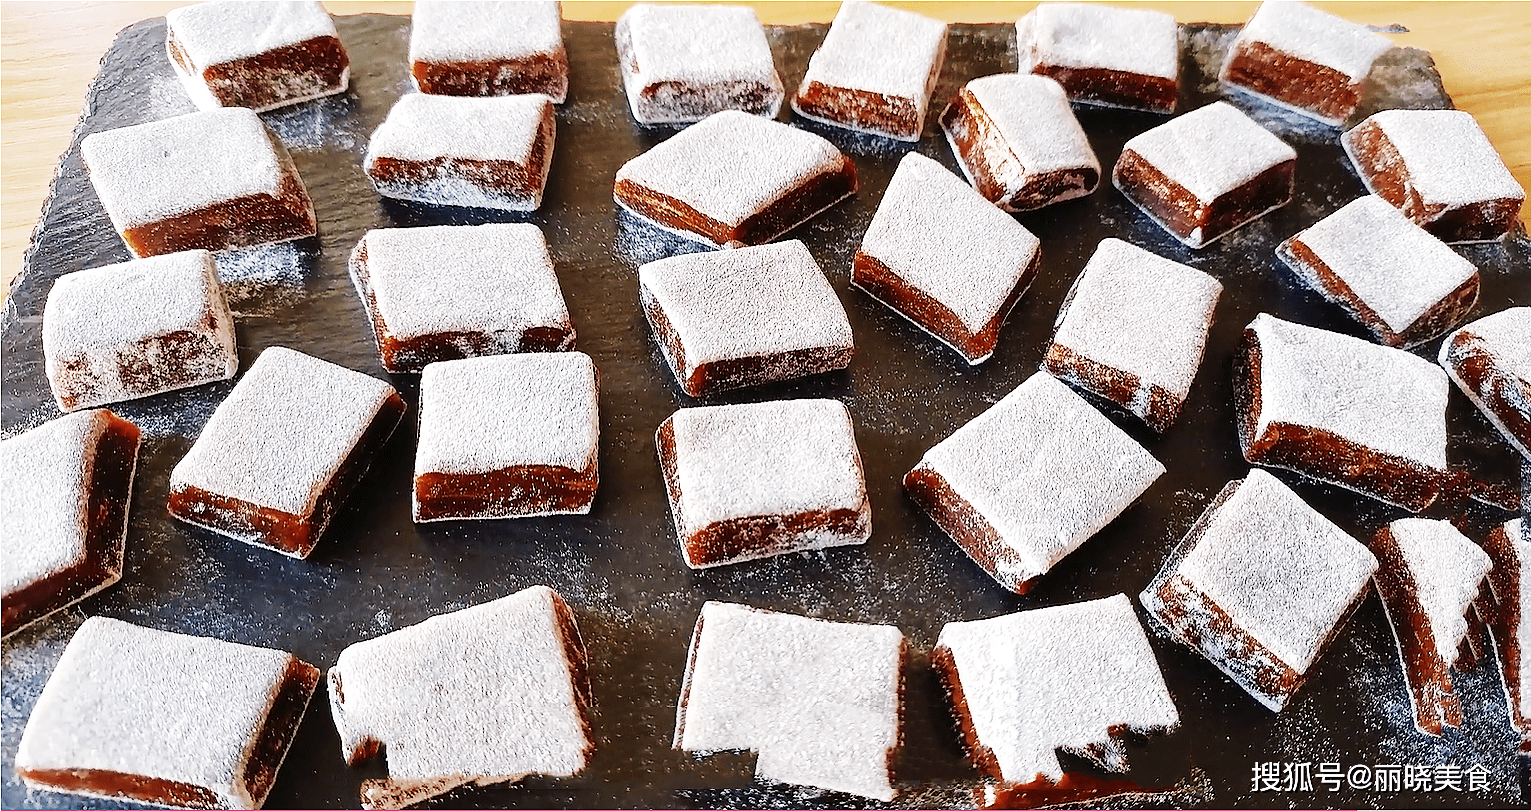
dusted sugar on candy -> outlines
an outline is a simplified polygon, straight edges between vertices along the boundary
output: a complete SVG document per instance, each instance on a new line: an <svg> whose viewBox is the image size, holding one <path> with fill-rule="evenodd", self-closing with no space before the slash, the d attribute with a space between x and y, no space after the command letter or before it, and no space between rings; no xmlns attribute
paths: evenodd
<svg viewBox="0 0 1531 811"><path fill-rule="evenodd" d="M498 354L570 350L576 338L545 238L537 225L523 223L376 229L369 231L351 252L348 269L371 323L384 369L393 373L418 373L429 363Z"/></svg>
<svg viewBox="0 0 1531 811"><path fill-rule="evenodd" d="M1235 356L1234 391L1240 441L1245 459L1255 464L1284 468L1339 485L1418 513L1438 498L1446 478L1446 409L1449 384L1440 367L1408 352L1259 314L1246 328Z"/></svg>
<svg viewBox="0 0 1531 811"><path fill-rule="evenodd" d="M941 123L961 169L980 194L1007 211L1024 211L1088 195L1098 186L1101 167L1059 83L1045 76L1002 74L973 80L962 89L941 116Z"/></svg>
<svg viewBox="0 0 1531 811"><path fill-rule="evenodd" d="M363 167L381 196L437 205L528 211L540 208L551 161L555 134L553 101L541 94L488 97L464 97L414 93L401 97L371 137Z"/></svg>
<svg viewBox="0 0 1531 811"><path fill-rule="evenodd" d="M595 365L581 352L510 355L432 363L421 376L419 434L414 470L413 515L416 522L455 519L485 519L589 513L598 485L598 380Z"/></svg>
<svg viewBox="0 0 1531 811"><path fill-rule="evenodd" d="M1489 588L1480 592L1474 608L1486 625L1497 655L1510 725L1521 737L1520 754L1531 755L1531 524L1524 516L1494 527L1482 546L1493 562L1487 578Z"/></svg>
<svg viewBox="0 0 1531 811"><path fill-rule="evenodd" d="M1162 124L1128 140L1113 170L1112 183L1135 205L1178 240L1193 248L1203 248L1235 229L1289 203L1292 198L1296 151L1227 102L1215 102Z"/></svg>
<svg viewBox="0 0 1531 811"><path fill-rule="evenodd" d="M1353 113L1361 101L1362 87L1376 60L1393 47L1391 40L1366 28L1296 1L1263 2L1230 47L1219 77L1222 82L1260 95L1280 105L1332 125L1340 125Z"/></svg>
<svg viewBox="0 0 1531 811"><path fill-rule="evenodd" d="M0 635L5 636L117 582L121 578L132 490L140 441L139 427L105 410L93 410L64 416L0 442L0 503L6 505L0 525L4 539L5 565L0 571Z"/></svg>
<svg viewBox="0 0 1531 811"><path fill-rule="evenodd" d="M1095 3L1041 3L1016 23L1016 37L1020 60L1019 72L1044 75L1058 81L1072 101L1169 113L1173 111L1178 97L1179 44L1177 23L1172 15L1156 11L1108 6Z"/></svg>
<svg viewBox="0 0 1531 811"><path fill-rule="evenodd" d="M1521 454L1531 460L1531 307L1513 307L1475 321L1455 331L1442 343L1438 361L1458 387Z"/></svg>
<svg viewBox="0 0 1531 811"><path fill-rule="evenodd" d="M1372 553L1311 507L1272 475L1256 468L1245 479L1229 482L1200 517L1139 598L1149 613L1179 641L1197 650L1267 708L1279 712L1291 699L1316 661L1362 598L1379 563Z"/></svg>
<svg viewBox="0 0 1531 811"><path fill-rule="evenodd" d="M587 673L588 655L571 610L558 593L545 586L535 586L499 599L432 617L421 623L346 647L327 675L330 708L346 761L352 765L385 753L388 777L363 780L360 799L363 808L405 808L462 787L511 783L533 775L568 777L583 772L595 747L590 728L591 691Z"/></svg>
<svg viewBox="0 0 1531 811"><path fill-rule="evenodd" d="M920 140L931 94L939 77L945 53L946 24L914 13L858 0L843 1L822 43L809 60L807 71L791 105L799 115L827 124L909 142Z"/></svg>
<svg viewBox="0 0 1531 811"><path fill-rule="evenodd" d="M1150 453L1067 386L1045 372L1038 372L993 406L927 452L916 467L903 477L906 491L954 541L1000 585L1023 594L1034 580L1112 521L1166 471Z"/></svg>
<svg viewBox="0 0 1531 811"><path fill-rule="evenodd" d="M413 81L422 93L458 96L497 96L541 93L560 103L566 100L569 82L569 63L562 37L560 4L552 0L477 1L420 0L414 4L408 53Z"/></svg>
<svg viewBox="0 0 1531 811"><path fill-rule="evenodd" d="M347 90L350 60L331 18L320 2L204 2L166 11L166 46L171 64L198 108L245 107L260 112L340 93Z"/></svg>
<svg viewBox="0 0 1531 811"><path fill-rule="evenodd" d="M761 610L735 604L709 601L703 606L693 635L677 713L674 748L703 755L726 750L748 750L757 753L756 776L761 779L848 793L887 803L896 795L891 768L901 746L903 684L901 668L909 653L902 633L893 626L835 622Z"/></svg>
<svg viewBox="0 0 1531 811"><path fill-rule="evenodd" d="M1480 280L1476 267L1381 198L1371 194L1352 202L1277 246L1277 256L1309 287L1345 309L1385 345L1409 348L1434 338L1461 321L1477 302Z"/></svg>
<svg viewBox="0 0 1531 811"><path fill-rule="evenodd" d="M704 119L622 165L614 181L614 200L626 210L687 239L720 246L730 243L757 245L772 241L857 191L855 165L828 141L816 135L761 117L738 111L722 111Z"/></svg>
<svg viewBox="0 0 1531 811"><path fill-rule="evenodd" d="M1207 338L1223 285L1207 274L1116 239L1103 240L1074 284L1058 315L1056 331L1042 363L1048 372L1078 387L1119 405L1162 434L1175 422L1201 364Z"/></svg>
<svg viewBox="0 0 1531 811"><path fill-rule="evenodd" d="M104 617L87 619L69 643L37 701L15 754L15 768L28 787L159 806L211 809L254 809L261 808L292 743L319 678L319 671L288 652L151 629Z"/></svg>
<svg viewBox="0 0 1531 811"><path fill-rule="evenodd" d="M989 359L995 350L1003 322L1030 285L1040 265L1040 240L939 164L913 152L902 158L855 256L852 271L852 283L958 352L972 366Z"/></svg>
<svg viewBox="0 0 1531 811"><path fill-rule="evenodd" d="M402 417L406 405L393 388L382 381L290 349L274 346L264 351L213 414L189 451L171 471L167 509L173 517L249 544L265 547L299 559L309 556L339 506L346 500Z"/></svg>
<svg viewBox="0 0 1531 811"><path fill-rule="evenodd" d="M846 312L819 266L802 242L791 240L783 243L723 251L683 254L643 265L639 271L640 303L669 366L684 391L692 397L706 397L728 389L752 386L847 368L853 353L853 339Z"/></svg>
<svg viewBox="0 0 1531 811"><path fill-rule="evenodd" d="M871 517L862 464L848 410L835 400L793 400L681 409L658 428L656 443L683 558L690 568L702 568L802 551L864 543L871 534Z"/></svg>
<svg viewBox="0 0 1531 811"><path fill-rule="evenodd" d="M223 108L89 134L82 141L82 156L98 198L133 256L144 257L195 249L216 251L315 236L317 229L313 205L286 149L269 131L254 112L245 108Z"/></svg>
<svg viewBox="0 0 1531 811"><path fill-rule="evenodd" d="M238 368L233 319L225 299L212 254L197 249L65 274L56 281L45 304L42 333L46 375L60 409L67 411L138 398L233 377Z"/></svg>
<svg viewBox="0 0 1531 811"><path fill-rule="evenodd" d="M785 95L765 33L753 9L741 6L657 5L639 3L628 9L617 22L615 40L629 106L635 120L644 124L690 123L722 110L735 110L775 118Z"/></svg>

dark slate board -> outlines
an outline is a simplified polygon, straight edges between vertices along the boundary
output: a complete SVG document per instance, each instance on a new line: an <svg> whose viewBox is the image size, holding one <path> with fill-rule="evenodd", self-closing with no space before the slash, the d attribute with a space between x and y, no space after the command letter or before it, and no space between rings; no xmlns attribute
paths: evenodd
<svg viewBox="0 0 1531 811"><path fill-rule="evenodd" d="M597 750L585 776L455 793L440 805L527 806L860 807L860 798L752 782L752 756L726 753L701 762L669 748L689 632L702 602L714 598L838 620L897 624L921 653L908 669L906 747L898 765L904 805L965 804L975 783L924 655L944 623L1142 590L1169 550L1224 483L1247 473L1235 440L1230 390L1231 354L1241 328L1259 311L1359 336L1360 327L1297 283L1271 255L1275 243L1363 193L1328 129L1239 96L1233 100L1298 148L1298 200L1199 253L1173 242L1108 185L1087 198L1019 216L1044 241L1042 273L1005 328L996 356L978 370L847 284L850 259L906 146L782 117L828 137L856 159L862 191L791 234L807 242L847 306L858 343L849 371L717 397L712 403L796 397L839 397L853 411L877 528L866 547L796 555L701 572L687 571L678 555L651 434L676 407L694 404L673 385L635 302L638 264L697 247L619 213L609 193L617 167L675 131L634 126L627 114L608 23L566 23L573 78L570 101L561 107L550 185L542 210L529 218L546 231L582 348L602 370L601 490L591 516L415 527L408 512L414 431L401 429L308 560L295 561L171 522L163 506L170 472L232 382L112 406L146 429L122 583L4 642L3 806L8 807L111 807L114 803L25 790L11 768L24 721L66 641L87 614L283 649L325 668L351 643L543 582L570 601L591 654ZM1118 236L1214 274L1227 285L1202 370L1178 425L1162 438L1113 413L1171 471L1119 518L1019 598L1000 589L903 496L899 479L927 449L1035 372L1063 295L1101 238ZM1368 597L1293 703L1279 716L1266 711L1201 657L1148 627L1183 721L1176 733L1132 743L1130 780L1146 788L1181 787L1161 803L1257 806L1521 806L1527 793L1497 676L1487 668L1460 678L1468 732L1430 741L1412 731L1393 642L1376 597ZM281 344L384 378L343 260L370 227L483 222L499 215L381 202L358 167L369 135L407 84L407 18L359 15L336 20L354 63L349 93L263 116L291 150L319 211L319 239L224 258L244 368L267 346ZM128 259L84 176L78 144L84 134L191 111L164 55L162 19L125 29L107 54L3 318L4 431L9 435L57 416L42 373L40 314L52 281L64 273ZM1491 788L1478 792L1251 791L1258 762L1340 762L1344 766L1482 764ZM345 768L323 694L312 703L267 804L272 807L355 806L361 779L383 775L382 764ZM1522 233L1503 243L1461 249L1484 270L1482 299L1473 317L1531 301L1531 245ZM938 100L971 78L1016 68L1010 26L954 25ZM1513 485L1518 460L1463 397L1452 395L1452 458L1485 478ZM1395 49L1379 73L1378 106L1450 106L1427 54ZM1234 29L1198 25L1184 29L1182 110L1216 98L1215 66ZM1280 473L1320 510L1360 537L1399 513L1357 496ZM1081 107L1079 115L1104 166L1112 165L1125 139L1166 120L1153 114ZM825 26L771 29L773 48L787 87L796 87ZM932 119L915 150L955 167ZM418 378L391 378L413 407Z"/></svg>

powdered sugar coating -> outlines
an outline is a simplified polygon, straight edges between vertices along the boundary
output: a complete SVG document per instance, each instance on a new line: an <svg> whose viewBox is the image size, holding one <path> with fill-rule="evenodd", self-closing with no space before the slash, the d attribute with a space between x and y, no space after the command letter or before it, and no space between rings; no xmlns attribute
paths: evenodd
<svg viewBox="0 0 1531 811"><path fill-rule="evenodd" d="M524 165L529 161L545 115L553 102L546 96L537 94L491 97L465 97L411 93L401 97L372 136L367 152L365 165L369 172L378 158L423 162L441 158L486 161L506 161Z"/></svg>
<svg viewBox="0 0 1531 811"><path fill-rule="evenodd" d="M859 0L845 0L841 5L821 45L810 58L802 86L817 82L830 87L856 90L910 100L918 111L917 120L923 121L933 81L932 72L944 53L947 24L914 13Z"/></svg>
<svg viewBox="0 0 1531 811"><path fill-rule="evenodd" d="M395 389L382 381L290 349L273 346L263 352L215 412L188 453L171 471L171 491L187 487L298 516L309 516L319 495L361 439Z"/></svg>
<svg viewBox="0 0 1531 811"><path fill-rule="evenodd" d="M1430 470L1443 471L1447 468L1445 415L1449 385L1444 372L1434 364L1402 350L1381 346L1356 338L1289 322L1261 313L1246 327L1258 338L1260 353L1260 390L1255 438L1264 435L1276 422L1322 430L1376 452L1407 460Z"/></svg>
<svg viewBox="0 0 1531 811"><path fill-rule="evenodd" d="M1396 149L1405 166L1408 187L1419 196L1425 210L1448 209L1501 198L1524 201L1525 193L1471 114L1460 110L1388 110L1375 114L1359 124L1356 129L1371 124L1381 129ZM1365 167L1360 167L1360 174L1370 189L1370 174Z"/></svg>
<svg viewBox="0 0 1531 811"><path fill-rule="evenodd" d="M1508 420L1511 415L1502 415L1495 409L1507 407L1526 420L1531 420L1531 307L1513 307L1472 322L1450 334L1441 345L1438 361L1458 387L1490 421L1510 443L1531 460L1531 438L1512 431ZM1475 384L1468 382L1469 368L1475 361L1482 364L1481 381Z"/></svg>
<svg viewBox="0 0 1531 811"><path fill-rule="evenodd" d="M845 158L827 139L762 117L731 110L713 114L624 164L616 174L616 182L626 181L683 202L709 218L733 227L816 177L838 170Z"/></svg>
<svg viewBox="0 0 1531 811"><path fill-rule="evenodd" d="M1493 559L1493 569L1488 576L1489 588L1478 604L1479 615L1487 621L1498 656L1511 724L1522 735L1522 751L1531 737L1531 620L1531 550L1531 527L1527 527L1527 518L1522 516L1495 527L1486 546Z"/></svg>
<svg viewBox="0 0 1531 811"><path fill-rule="evenodd" d="M1417 588L1416 595L1441 662L1448 667L1455 663L1460 645L1468 631L1467 610L1478 593L1481 582L1492 566L1489 556L1447 521L1405 517L1388 525L1401 556L1401 561Z"/></svg>
<svg viewBox="0 0 1531 811"><path fill-rule="evenodd" d="M1478 274L1476 267L1380 197L1368 195L1355 200L1290 239L1308 248L1343 284L1395 334L1403 332ZM1332 299L1319 276L1281 250L1278 254L1308 286Z"/></svg>
<svg viewBox="0 0 1531 811"><path fill-rule="evenodd" d="M1219 101L1177 117L1128 140L1122 150L1135 153L1203 204L1207 204L1247 183L1263 172L1297 157L1295 150L1230 104Z"/></svg>
<svg viewBox="0 0 1531 811"><path fill-rule="evenodd" d="M1335 70L1347 76L1353 84L1365 80L1375 60L1393 47L1389 39L1362 26L1292 0L1275 0L1262 3L1231 46L1229 51L1235 51L1252 42L1262 43L1275 51Z"/></svg>
<svg viewBox="0 0 1531 811"><path fill-rule="evenodd" d="M224 808L258 809L266 797L251 796L247 773L249 759L295 657L285 652L146 628L104 617L88 618L70 642L36 704L16 754L17 770L69 770L102 771L186 784L210 790Z"/></svg>
<svg viewBox="0 0 1531 811"><path fill-rule="evenodd" d="M639 3L628 9L619 20L617 38L626 93L634 118L643 123L674 123L695 121L720 110L737 108L734 93L762 92L764 110L746 110L775 118L785 94L763 29L753 9L744 6L658 5ZM705 111L694 107L705 97ZM684 90L688 97L678 99Z"/></svg>
<svg viewBox="0 0 1531 811"><path fill-rule="evenodd" d="M861 244L860 252L878 260L905 282L948 308L969 332L978 332L993 320L1030 267L1039 250L1041 240L937 162L911 151L901 160Z"/></svg>
<svg viewBox="0 0 1531 811"><path fill-rule="evenodd" d="M966 86L991 120L1028 176L1060 171L1088 168L1099 174L1100 165L1083 130L1073 112L1061 85L1051 78L1025 74L999 74L972 80Z"/></svg>
<svg viewBox="0 0 1531 811"><path fill-rule="evenodd" d="M559 595L547 586L535 586L499 599L428 619L424 622L345 647L327 676L331 709L345 757L352 762L374 741L384 746L390 781L442 781L421 800L470 782L484 784L518 780L529 775L571 776L583 770L593 747L585 717L584 685L575 684L578 662L571 661L560 613L568 611ZM569 627L578 646L578 631Z"/></svg>
<svg viewBox="0 0 1531 811"><path fill-rule="evenodd" d="M1526 384L1531 384L1531 306L1514 307L1486 316L1466 325L1452 335L1461 334L1475 336L1493 358L1495 368L1506 374L1511 375Z"/></svg>
<svg viewBox="0 0 1531 811"><path fill-rule="evenodd" d="M834 622L759 610L740 605L710 601L702 606L677 714L675 748L702 754L726 750L756 750L756 773L759 778L846 792L886 802L895 796L888 767L898 746L901 711L900 668L904 647L903 634L893 626Z"/></svg>
<svg viewBox="0 0 1531 811"><path fill-rule="evenodd" d="M977 621L946 623L936 646L950 653L978 744L992 751L1004 784L1026 784L1042 778L1057 783L1064 775L1055 750L1096 758L1113 771L1126 770L1126 753L1117 731L1125 727L1143 733L1177 726L1179 717L1152 650L1127 595L1025 611Z"/></svg>
<svg viewBox="0 0 1531 811"><path fill-rule="evenodd" d="M1046 373L1039 371L994 405L927 452L918 467L932 469L996 531L997 541L1020 557L1020 570L1011 572L1005 562L995 577L1003 582L1023 582L1040 575L1113 520L1166 471L1150 453L1067 386Z"/></svg>
<svg viewBox="0 0 1531 811"><path fill-rule="evenodd" d="M255 56L286 46L294 45L320 37L339 37L333 21L320 3L309 0L283 0L259 3L225 0L216 2L205 2L168 10L165 15L167 25L178 44L193 64L203 67Z"/></svg>
<svg viewBox="0 0 1531 811"><path fill-rule="evenodd" d="M1210 275L1111 237L1102 241L1080 275L1060 315L1053 342L1102 365L1137 376L1143 386L1156 385L1183 403L1201 363L1207 336L1223 285Z"/></svg>
<svg viewBox="0 0 1531 811"><path fill-rule="evenodd" d="M1016 23L1018 47L1021 59L1020 72L1033 72L1041 65L1077 68L1092 68L1171 79L1178 77L1178 27L1173 15L1155 11L1107 6L1094 3L1057 3L1043 2Z"/></svg>
<svg viewBox="0 0 1531 811"><path fill-rule="evenodd" d="M441 63L524 59L533 56L558 54L564 51L559 3L554 0L516 0L512 2L433 0L417 0L413 8L409 46L409 60Z"/></svg>

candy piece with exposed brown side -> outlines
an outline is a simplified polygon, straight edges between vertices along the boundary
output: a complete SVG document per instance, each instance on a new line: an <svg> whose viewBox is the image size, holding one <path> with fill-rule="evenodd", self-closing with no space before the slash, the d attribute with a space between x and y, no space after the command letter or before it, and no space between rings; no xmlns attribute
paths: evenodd
<svg viewBox="0 0 1531 811"><path fill-rule="evenodd" d="M973 80L966 85L941 115L941 125L961 169L980 194L1006 211L1024 211L1088 195L1099 185L1100 165L1060 85L1050 77L1021 74L1002 74Z"/></svg>
<svg viewBox="0 0 1531 811"><path fill-rule="evenodd" d="M1439 355L1440 364L1456 384L1510 443L1531 460L1531 307L1514 307L1472 322L1455 331L1443 342Z"/></svg>
<svg viewBox="0 0 1531 811"><path fill-rule="evenodd" d="M626 210L682 237L721 247L729 243L758 245L770 242L857 191L854 163L825 139L775 121L731 109L707 117L624 164L615 175L614 200Z"/></svg>
<svg viewBox="0 0 1531 811"><path fill-rule="evenodd" d="M1495 527L1482 546L1494 564L1487 577L1489 588L1480 593L1474 607L1487 626L1500 665L1510 726L1521 735L1520 754L1531 755L1531 523L1523 516Z"/></svg>
<svg viewBox="0 0 1531 811"><path fill-rule="evenodd" d="M940 73L945 54L946 24L914 13L858 0L843 1L823 42L811 57L804 78L791 103L798 115L827 124L909 142L918 141L922 135L929 99Z"/></svg>
<svg viewBox="0 0 1531 811"><path fill-rule="evenodd" d="M319 2L254 3L227 0L194 4L166 12L166 48L172 66L199 108L244 107L260 112L340 93L347 90L350 60L331 18Z"/></svg>
<svg viewBox="0 0 1531 811"><path fill-rule="evenodd" d="M3 608L0 635L7 636L29 624L117 582L121 578L132 488L140 442L139 428L105 409L77 413L59 418L0 442L0 503L7 505L2 521L6 565L0 571L0 604Z"/></svg>
<svg viewBox="0 0 1531 811"><path fill-rule="evenodd" d="M1240 442L1245 459L1255 464L1290 469L1418 513L1436 501L1447 481L1446 408L1450 384L1439 367L1409 352L1259 314L1245 330L1235 357L1234 392Z"/></svg>
<svg viewBox="0 0 1531 811"><path fill-rule="evenodd" d="M363 168L381 196L436 205L526 211L539 209L552 157L555 133L553 100L541 94L486 97L463 97L418 93L401 96L370 140Z"/></svg>
<svg viewBox="0 0 1531 811"><path fill-rule="evenodd" d="M1471 114L1457 110L1388 110L1372 115L1341 136L1341 143L1367 189L1403 211L1410 219L1447 243L1496 241L1515 229L1525 193Z"/></svg>
<svg viewBox="0 0 1531 811"><path fill-rule="evenodd" d="M319 679L319 670L288 652L151 629L104 617L91 617L74 634L37 701L17 750L14 767L29 787L160 806L212 809L260 809L286 756Z"/></svg>
<svg viewBox="0 0 1531 811"><path fill-rule="evenodd" d="M1462 726L1462 708L1454 691L1451 676L1470 626L1467 614L1492 563L1488 555L1447 521L1404 517L1378 530L1369 545L1380 564L1374 579L1398 647L1416 728L1424 734L1440 736L1444 727Z"/></svg>
<svg viewBox="0 0 1531 811"><path fill-rule="evenodd" d="M1297 2L1263 2L1232 44L1219 76L1222 82L1259 95L1279 105L1336 126L1342 124L1359 106L1363 85L1375 61L1393 47L1389 39L1364 27Z"/></svg>
<svg viewBox="0 0 1531 811"><path fill-rule="evenodd" d="M639 3L627 10L616 23L615 40L628 103L634 119L642 124L674 124L694 122L723 110L735 110L775 118L785 95L763 27L753 9L739 6L658 5Z"/></svg>
<svg viewBox="0 0 1531 811"><path fill-rule="evenodd" d="M569 64L562 37L560 5L554 0L519 0L512 2L458 2L454 0L423 0L414 5L411 21L409 52L412 79L422 93L459 96L497 96L541 93L561 104L566 99L569 82Z"/></svg>
<svg viewBox="0 0 1531 811"><path fill-rule="evenodd" d="M419 436L414 468L413 517L416 522L456 519L487 519L589 513L598 485L598 379L592 360L581 352L506 355L433 363L421 374Z"/></svg>
<svg viewBox="0 0 1531 811"><path fill-rule="evenodd" d="M903 634L893 626L829 621L767 611L736 604L709 601L703 606L692 638L677 713L673 748L702 755L729 750L756 751L756 778L849 793L887 803L897 794L892 767L903 742L903 670L909 651Z"/></svg>
<svg viewBox="0 0 1531 811"><path fill-rule="evenodd" d="M406 405L393 388L383 381L289 349L274 346L264 351L213 414L189 451L171 471L167 509L173 517L249 544L269 548L296 558L308 557L340 504L346 500L402 417Z"/></svg>
<svg viewBox="0 0 1531 811"><path fill-rule="evenodd" d="M144 257L195 249L216 251L315 236L317 229L312 202L285 147L267 129L253 110L237 107L205 111L87 135L82 142L82 155L97 196L133 257Z"/></svg>
<svg viewBox="0 0 1531 811"><path fill-rule="evenodd" d="M1173 111L1178 97L1178 26L1173 16L1163 12L1107 6L1095 3L1043 3L1016 22L1016 36L1020 62L1019 71L1047 76L1061 83L1071 101L1168 113Z"/></svg>
<svg viewBox="0 0 1531 811"><path fill-rule="evenodd" d="M1128 508L1166 470L1150 453L1066 385L1045 372L1038 372L994 405L927 452L916 467L903 477L905 490L964 551L1004 588L1019 593Z"/></svg>
<svg viewBox="0 0 1531 811"><path fill-rule="evenodd" d="M374 229L366 234L351 253L348 269L372 325L383 367L391 373L418 373L429 363L498 354L573 350L576 337L544 237L537 225L524 223Z"/></svg>
<svg viewBox="0 0 1531 811"><path fill-rule="evenodd" d="M1370 194L1352 202L1277 246L1277 256L1309 287L1345 309L1387 346L1411 347L1430 340L1457 324L1477 302L1480 282L1476 267L1380 197Z"/></svg>
<svg viewBox="0 0 1531 811"><path fill-rule="evenodd" d="M1222 284L1207 274L1116 239L1103 240L1072 287L1058 314L1056 330L1042 366L1055 376L1122 407L1162 434L1175 422L1199 368Z"/></svg>
<svg viewBox="0 0 1531 811"><path fill-rule="evenodd" d="M985 361L994 353L1003 323L1034 278L1040 263L1039 239L935 161L912 152L902 159L853 260L852 283L958 352L971 366Z"/></svg>
<svg viewBox="0 0 1531 811"><path fill-rule="evenodd" d="M1378 563L1372 553L1312 508L1270 473L1258 469L1224 487L1173 552L1140 599L1146 610L1178 640L1199 651L1267 708L1278 712L1288 703L1315 662L1363 597Z"/></svg>
<svg viewBox="0 0 1531 811"><path fill-rule="evenodd" d="M1119 772L1128 769L1123 734L1165 731L1178 725L1179 717L1149 642L1126 594L1108 598L1013 613L984 620L946 623L931 654L932 665L946 689L968 756L984 777L1003 788L1045 781L1056 785L1065 777L1057 750L1091 759L1102 768Z"/></svg>
<svg viewBox="0 0 1531 811"><path fill-rule="evenodd" d="M1125 145L1112 173L1113 184L1134 204L1159 225L1190 248L1202 248L1235 229L1287 204L1292 198L1296 151L1230 104L1217 101L1133 137Z"/></svg>
<svg viewBox="0 0 1531 811"><path fill-rule="evenodd" d="M870 502L866 492L863 469L848 410L835 400L789 400L682 409L662 423L656 434L656 443L682 555L689 568L698 569L802 551L865 543L871 532Z"/></svg>
<svg viewBox="0 0 1531 811"><path fill-rule="evenodd" d="M327 675L330 708L347 764L354 765L383 753L387 759L387 778L363 780L360 797L363 808L404 808L464 786L484 786L515 782L529 776L570 777L584 770L595 747L590 728L592 697L588 676L588 655L571 610L558 593L545 586L535 586L496 600L429 618L420 623L345 647Z"/></svg>

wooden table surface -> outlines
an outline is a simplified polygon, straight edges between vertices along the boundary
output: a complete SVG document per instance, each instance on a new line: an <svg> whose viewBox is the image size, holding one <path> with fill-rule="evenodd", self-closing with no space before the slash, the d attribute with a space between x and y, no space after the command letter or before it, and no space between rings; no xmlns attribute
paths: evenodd
<svg viewBox="0 0 1531 811"><path fill-rule="evenodd" d="M139 20L158 16L184 2L10 2L0 3L0 199L0 298L18 273L58 158L68 143L99 61L119 29ZM1397 44L1431 51L1455 105L1474 114L1522 186L1531 189L1531 4L1508 2L1320 2L1315 5L1360 23L1402 25L1409 32L1390 35ZM1036 3L1006 2L888 2L951 22L1011 22ZM1172 12L1181 22L1243 22L1258 4L1251 2L1160 2L1136 4ZM838 4L834 2L752 2L765 24L829 22ZM630 2L568 2L562 4L566 20L614 20ZM332 1L323 3L332 14L384 13L409 14L410 2Z"/></svg>

